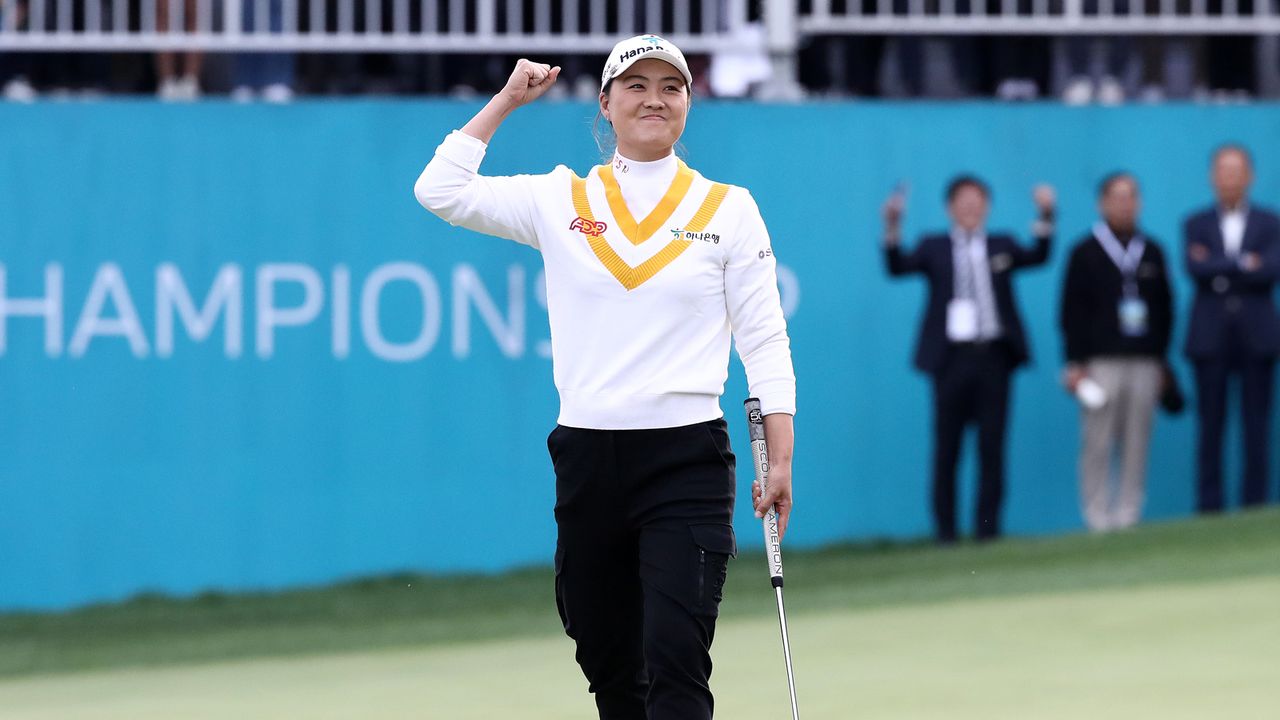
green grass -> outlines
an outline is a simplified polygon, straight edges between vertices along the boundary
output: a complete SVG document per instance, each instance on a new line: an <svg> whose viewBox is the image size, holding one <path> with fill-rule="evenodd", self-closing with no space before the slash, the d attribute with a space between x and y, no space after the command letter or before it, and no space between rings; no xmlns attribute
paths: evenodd
<svg viewBox="0 0 1280 720"><path fill-rule="evenodd" d="M83 671L402 649L460 652L482 640L564 643L553 603L549 569L541 568L492 577L439 578L407 575L317 589L249 596L209 594L184 600L150 597L62 614L0 615L0 678ZM1270 510L1212 519L1153 524L1125 534L1012 540L990 545L943 549L927 546L842 547L787 554L788 612L803 626L807 618L844 617L878 611L935 613L960 603L1011 602L1113 593L1129 594L1169 587L1219 586L1253 579L1280 580L1280 511ZM775 610L760 555L744 555L733 564L721 614L725 622L770 625Z"/></svg>

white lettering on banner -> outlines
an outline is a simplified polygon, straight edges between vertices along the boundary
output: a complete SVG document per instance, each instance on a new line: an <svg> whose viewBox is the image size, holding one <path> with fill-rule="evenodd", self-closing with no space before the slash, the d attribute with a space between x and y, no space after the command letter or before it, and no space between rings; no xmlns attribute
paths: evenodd
<svg viewBox="0 0 1280 720"><path fill-rule="evenodd" d="M51 263L45 266L44 296L34 298L9 298L7 290L7 270L4 264L0 264L0 357L6 352L8 321L10 317L42 317L44 321L44 341L45 353L50 357L56 357L62 353L62 326L63 316L62 301L63 295L62 290L63 274L61 264Z"/></svg>
<svg viewBox="0 0 1280 720"><path fill-rule="evenodd" d="M200 310L196 310L194 302L177 266L172 263L163 263L156 270L155 313L156 317L155 342L157 357L167 358L172 355L174 347L174 313L175 307L192 341L199 342L209 338L220 312L225 308L226 314L224 325L224 353L229 359L241 356L243 339L242 269L236 264L224 264L219 270Z"/></svg>
<svg viewBox="0 0 1280 720"><path fill-rule="evenodd" d="M247 269L236 263L221 264L204 298L192 293L178 265L164 261L154 271L155 356L170 359L176 351L175 323L181 321L182 331L196 344L210 339L220 318L223 323L222 354L235 359L245 352L246 272L254 272L254 353L263 360L274 357L277 328L314 326L329 300L329 343L333 357L342 361L351 356L353 282L360 284L359 333L372 356L392 362L408 362L428 356L438 340L446 310L451 320L451 354L460 361L470 357L477 347L472 324L477 316L504 357L520 360L528 350L538 358L551 359L552 347L542 315L536 318L535 340L529 348L527 268L522 264L506 265L506 299L501 305L473 264L461 263L452 267L447 297L428 268L412 262L392 262L377 266L361 283L344 263L332 266L327 290L323 271L305 263L269 263ZM124 337L134 357L146 358L150 351L147 336L120 265L108 261L97 267L66 350L69 357L84 357L97 337ZM43 294L11 297L12 267L0 263L0 357L6 355L14 341L13 327L25 338L35 328L21 319L42 320L44 355L55 359L64 353L65 291L64 265L56 262L44 265ZM390 282L409 281L417 290L424 313L415 337L405 342L388 340L381 325L382 291ZM789 267L777 265L777 279L784 316L790 318L798 308L801 293L799 278ZM539 268L531 287L535 305L545 311L548 305L545 273ZM295 285L303 298L297 304L279 305L276 295L284 285ZM444 308L446 296L452 307Z"/></svg>
<svg viewBox="0 0 1280 720"><path fill-rule="evenodd" d="M452 307L453 334L452 349L454 357L460 359L468 357L471 349L470 316L469 309L473 303L504 355L510 358L518 358L523 354L525 343L525 271L521 265L513 265L508 268L508 320L504 323L503 318L495 303L486 290L476 270L469 264L459 264L454 269L452 280L453 286Z"/></svg>
<svg viewBox="0 0 1280 720"><path fill-rule="evenodd" d="M421 358L429 352L438 337L441 319L441 301L439 288L435 280L421 265L405 262L383 264L374 270L366 281L361 295L361 328L364 339L369 349L375 356L389 361L406 362ZM415 284L421 296L423 306L422 325L417 337L409 343L397 344L387 341L383 335L379 323L379 304L381 292L384 286L393 280L406 280Z"/></svg>
<svg viewBox="0 0 1280 720"><path fill-rule="evenodd" d="M535 283L535 298L543 310L547 310L547 293L545 271L539 271ZM552 345L549 338L541 339L537 342L536 351L539 357L550 360L552 357Z"/></svg>
<svg viewBox="0 0 1280 720"><path fill-rule="evenodd" d="M73 357L83 356L93 338L99 336L118 336L126 339L134 356L140 358L148 354L148 346L140 320L128 291L123 274L119 266L113 263L103 263L97 271L69 344L69 354ZM114 304L119 317L110 318L101 316L109 298Z"/></svg>
<svg viewBox="0 0 1280 720"><path fill-rule="evenodd" d="M335 358L344 359L349 356L350 348L350 270L344 265L336 265L332 273L332 351Z"/></svg>
<svg viewBox="0 0 1280 720"><path fill-rule="evenodd" d="M268 359L274 352L274 332L276 327L305 325L317 317L323 304L323 293L322 282L318 273L308 265L297 263L264 264L258 268L256 283L256 350L259 357ZM275 305L275 286L281 282L293 282L301 285L304 292L302 304L291 308L280 308Z"/></svg>

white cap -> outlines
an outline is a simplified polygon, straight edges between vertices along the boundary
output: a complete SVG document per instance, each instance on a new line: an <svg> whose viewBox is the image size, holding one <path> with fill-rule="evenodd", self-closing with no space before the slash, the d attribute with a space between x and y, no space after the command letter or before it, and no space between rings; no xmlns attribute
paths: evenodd
<svg viewBox="0 0 1280 720"><path fill-rule="evenodd" d="M650 34L636 36L622 41L616 44L607 60L602 76L601 87L602 92L609 81L617 77L638 60L649 58L659 59L669 63L678 69L688 84L692 85L693 80L683 53L670 42L658 36Z"/></svg>

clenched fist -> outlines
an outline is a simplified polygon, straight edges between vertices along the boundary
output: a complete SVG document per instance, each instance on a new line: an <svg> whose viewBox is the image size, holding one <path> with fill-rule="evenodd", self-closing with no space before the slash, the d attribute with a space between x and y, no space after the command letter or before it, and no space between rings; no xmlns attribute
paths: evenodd
<svg viewBox="0 0 1280 720"><path fill-rule="evenodd" d="M534 62L520 58L506 84L499 94L505 97L513 108L530 103L545 93L555 82L561 70L559 66L552 67L546 64Z"/></svg>

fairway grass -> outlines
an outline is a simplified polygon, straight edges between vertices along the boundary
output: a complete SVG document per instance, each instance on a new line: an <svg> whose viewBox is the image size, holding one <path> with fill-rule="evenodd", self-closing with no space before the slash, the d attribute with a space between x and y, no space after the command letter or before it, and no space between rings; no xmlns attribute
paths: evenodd
<svg viewBox="0 0 1280 720"><path fill-rule="evenodd" d="M799 694L805 718L1094 719L1280 718L1280 509L1213 518L1153 524L1125 534L1024 539L950 548L916 545L846 547L788 553L787 598ZM499 576L439 578L405 575L274 594L206 595L185 600L155 597L58 614L0 615L0 718L511 718L594 718L593 707L553 607L550 569L538 568ZM714 651L717 717L739 720L788 717L789 708L774 604L762 556L746 554L732 565Z"/></svg>
<svg viewBox="0 0 1280 720"><path fill-rule="evenodd" d="M1280 577L1256 577L1203 583L1049 593L805 614L792 618L793 649L802 711L806 718L904 718L961 720L998 718L1187 720L1214 717L1261 720L1276 717L1276 639L1280 637ZM230 662L171 668L141 668L18 678L0 683L0 709L11 720L193 718L403 718L560 720L595 717L567 638L545 637L446 645L432 648ZM745 617L723 621L715 647L717 716L734 720L781 719L790 714L775 620Z"/></svg>

